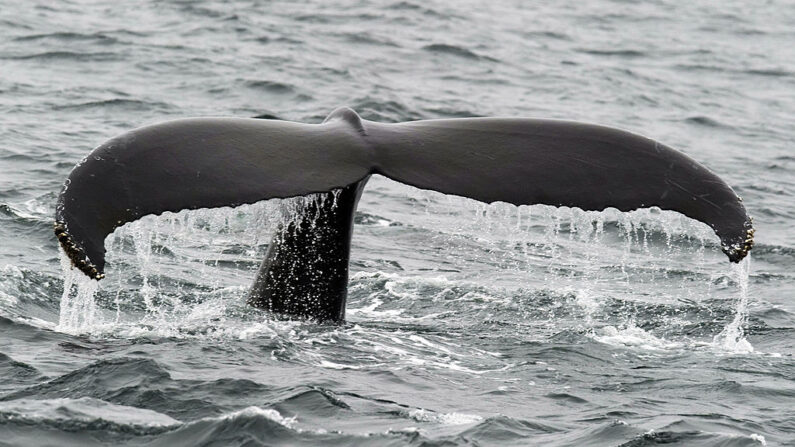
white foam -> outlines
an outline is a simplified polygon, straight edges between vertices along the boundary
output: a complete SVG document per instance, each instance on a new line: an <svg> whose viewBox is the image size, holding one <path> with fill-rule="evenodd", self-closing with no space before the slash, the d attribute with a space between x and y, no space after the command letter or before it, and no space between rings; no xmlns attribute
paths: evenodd
<svg viewBox="0 0 795 447"><path fill-rule="evenodd" d="M340 370L357 369L361 369L361 367L356 365L348 365L332 362L324 359L319 362L318 366L325 368L332 369Z"/></svg>
<svg viewBox="0 0 795 447"><path fill-rule="evenodd" d="M349 316L353 316L368 317L378 319L393 319L398 317L403 313L403 309L381 310L375 310L384 303L381 299L376 298L368 305L361 308L351 308L346 311Z"/></svg>
<svg viewBox="0 0 795 447"><path fill-rule="evenodd" d="M10 307L15 305L19 303L18 302L17 298L5 292L1 291L0 292L0 304L4 307Z"/></svg>
<svg viewBox="0 0 795 447"><path fill-rule="evenodd" d="M622 328L617 328L613 326L606 326L593 332L590 337L602 343L614 346L638 348L648 350L660 350L677 349L683 347L682 343L669 341L654 335L636 326L634 322L630 321Z"/></svg>
<svg viewBox="0 0 795 447"><path fill-rule="evenodd" d="M5 402L0 402L0 413L14 413L27 419L38 421L54 421L77 420L87 422L102 420L123 425L129 425L153 427L169 427L182 424L181 422L164 414L150 410L115 404L88 397L84 397L76 399L65 398L34 400L21 399Z"/></svg>
<svg viewBox="0 0 795 447"><path fill-rule="evenodd" d="M462 425L476 423L482 421L484 418L478 415L454 412L450 413L439 413L432 411L419 408L408 411L407 416L419 422L428 422L451 426L456 425Z"/></svg>
<svg viewBox="0 0 795 447"><path fill-rule="evenodd" d="M262 417L278 423L283 426L292 429L297 420L296 416L286 418L280 414L277 410L271 409L265 409L255 406L250 406L240 410L234 411L217 417L209 418L205 418L202 420L226 420L235 419L241 417Z"/></svg>
<svg viewBox="0 0 795 447"><path fill-rule="evenodd" d="M20 282L24 280L24 274L18 266L11 264L7 264L2 267L2 279L0 279L0 309L8 309L18 305L19 301L16 295L19 294L19 290L13 285L17 282Z"/></svg>
<svg viewBox="0 0 795 447"><path fill-rule="evenodd" d="M24 274L21 269L17 266L12 264L7 264L3 266L3 274L6 275L11 276L15 278L20 279L24 278Z"/></svg>
<svg viewBox="0 0 795 447"><path fill-rule="evenodd" d="M754 440L758 442L763 446L767 446L767 444L764 436L757 434L754 433L749 436L752 440Z"/></svg>

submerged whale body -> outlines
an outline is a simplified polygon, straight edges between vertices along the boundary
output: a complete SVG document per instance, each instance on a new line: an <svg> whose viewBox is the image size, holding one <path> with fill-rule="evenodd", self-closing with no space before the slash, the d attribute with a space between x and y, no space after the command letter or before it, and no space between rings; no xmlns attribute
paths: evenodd
<svg viewBox="0 0 795 447"><path fill-rule="evenodd" d="M147 215L180 210L242 205L273 198L285 198L319 193L331 199L315 201L275 234L249 295L248 304L282 314L334 321L344 320L350 244L356 206L369 177L375 173L412 186L467 197L487 203L501 201L519 205L541 204L599 210L611 207L624 211L653 206L678 212L709 225L719 237L724 253L735 263L744 258L753 245L753 226L740 199L725 182L691 158L656 141L618 129L569 121L513 118L469 118L430 120L388 124L363 120L350 108L340 108L331 113L322 124L307 124L269 119L217 118L182 119L139 128L112 139L93 150L70 174L57 201L54 233L74 266L94 280L104 278L105 237L122 225Z"/></svg>

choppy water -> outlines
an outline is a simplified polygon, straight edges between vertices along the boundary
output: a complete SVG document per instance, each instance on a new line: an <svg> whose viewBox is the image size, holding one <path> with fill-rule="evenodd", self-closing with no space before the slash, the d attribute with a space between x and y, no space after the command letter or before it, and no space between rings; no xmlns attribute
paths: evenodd
<svg viewBox="0 0 795 447"><path fill-rule="evenodd" d="M795 248L791 221L795 216L795 7L789 2L564 1L546 5L515 1L258 2L156 1L130 3L106 1L4 2L0 6L0 445L608 445L795 445ZM373 178L361 201L353 243L348 323L340 327L276 320L244 305L245 293L286 203L269 202L232 210L202 211L146 219L124 227L108 239L110 269L94 300L84 287L62 298L64 282L83 280L62 272L51 224L57 191L74 164L93 146L132 127L183 116L273 114L286 119L315 123L340 104L352 106L365 118L386 121L465 116L522 116L567 118L612 125L642 133L683 150L721 175L742 195L758 229L752 261L730 268L707 227L669 212L591 213L545 207L486 206Z"/></svg>

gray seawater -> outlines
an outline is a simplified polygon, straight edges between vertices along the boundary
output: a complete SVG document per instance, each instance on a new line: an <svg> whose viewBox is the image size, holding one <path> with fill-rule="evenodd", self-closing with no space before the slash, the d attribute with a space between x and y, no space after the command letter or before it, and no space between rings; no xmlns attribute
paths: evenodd
<svg viewBox="0 0 795 447"><path fill-rule="evenodd" d="M787 0L703 2L560 1L547 4L515 1L262 2L258 1L1 1L0 13L0 445L467 445L638 446L659 444L724 446L795 445L795 232L795 6ZM273 114L285 119L316 123L340 104L351 106L367 119L387 121L470 116L524 116L574 119L622 127L663 141L711 167L742 195L758 229L751 261L730 267L706 226L671 213L645 209L631 214L485 204L406 187L382 178L372 179L360 205L353 245L348 322L341 326L277 320L244 305L245 294L277 222L308 198L148 218L122 228L107 240L111 267L98 292L61 264L51 225L57 191L75 163L100 142L131 128L183 116Z"/></svg>

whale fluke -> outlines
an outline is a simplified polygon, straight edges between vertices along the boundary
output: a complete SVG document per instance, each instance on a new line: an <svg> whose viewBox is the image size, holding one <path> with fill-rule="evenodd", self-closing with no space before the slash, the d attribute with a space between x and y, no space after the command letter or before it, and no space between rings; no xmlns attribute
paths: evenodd
<svg viewBox="0 0 795 447"><path fill-rule="evenodd" d="M720 238L723 251L733 263L744 259L753 244L754 229L740 198L723 180L693 159L654 140L622 130L597 125L558 120L489 118L453 119L418 121L387 125L368 126L369 139L376 156L375 171L397 181L421 188L467 197L488 203L499 201L520 205L542 204L573 207L596 211L611 207L626 211L655 206L662 209L676 211L710 226Z"/></svg>
<svg viewBox="0 0 795 447"><path fill-rule="evenodd" d="M284 121L236 118L195 118L171 121L135 129L108 141L95 149L75 167L65 183L56 205L55 230L61 244L75 266L92 278L100 279L104 269L104 238L116 228L146 215L180 210L242 205L272 198L286 198L342 188L369 175L372 164L372 153L358 133L344 120L331 120L322 125L311 125Z"/></svg>
<svg viewBox="0 0 795 447"><path fill-rule="evenodd" d="M739 262L753 246L753 226L740 199L724 181L691 158L656 141L619 129L568 121L513 118L458 118L387 124L362 120L352 109L339 108L321 124L306 124L269 119L221 118L197 118L177 120L139 128L112 139L93 150L70 174L57 201L55 233L74 266L92 278L102 279L105 263L104 239L118 227L146 215L188 209L234 206L274 198L285 198L340 189L354 191L346 217L329 226L349 224L361 189L370 174L379 174L410 185L487 202L503 201L517 205L541 204L599 210L611 207L624 211L653 206L678 212L709 225L721 239L722 248L732 262ZM347 246L338 262L347 270ZM350 242L350 231L342 235ZM331 247L340 241L329 241Z"/></svg>

